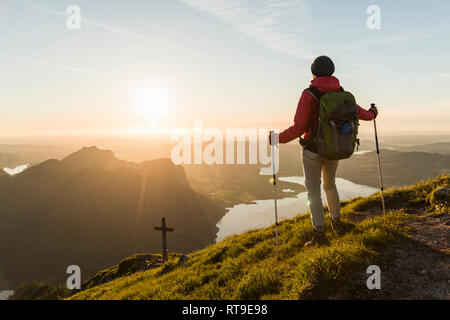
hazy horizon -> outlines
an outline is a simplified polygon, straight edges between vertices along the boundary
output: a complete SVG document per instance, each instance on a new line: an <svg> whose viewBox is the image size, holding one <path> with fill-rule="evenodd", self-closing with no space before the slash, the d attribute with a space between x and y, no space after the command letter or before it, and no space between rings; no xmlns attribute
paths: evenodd
<svg viewBox="0 0 450 320"><path fill-rule="evenodd" d="M121 148L136 148L157 147L169 144L176 144L171 139L171 134L156 134L152 135L81 135L61 136L57 135L53 136L30 136L0 137L0 145L20 145L43 146L51 146L71 149L75 149L88 146L96 146L100 148L110 149ZM404 134L394 135L384 134L379 137L382 148L384 143L391 145L420 145L445 142L450 142L450 134L443 134L439 135L431 134L413 135ZM374 135L370 133L359 135L360 141L374 141ZM289 143L292 144L298 144L298 138Z"/></svg>

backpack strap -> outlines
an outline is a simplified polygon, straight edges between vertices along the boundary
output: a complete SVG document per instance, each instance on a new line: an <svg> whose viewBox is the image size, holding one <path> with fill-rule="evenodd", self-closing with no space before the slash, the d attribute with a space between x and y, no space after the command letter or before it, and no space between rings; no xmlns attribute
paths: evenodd
<svg viewBox="0 0 450 320"><path fill-rule="evenodd" d="M316 88L312 86L305 89L306 90L319 102L320 102L321 97L326 93L324 93L320 91ZM340 87L339 90L339 92L343 92L345 91L343 87Z"/></svg>
<svg viewBox="0 0 450 320"><path fill-rule="evenodd" d="M299 137L299 141L302 146L306 149L310 149L310 151L317 152L316 149L314 139L317 133L317 126L313 127L312 123L311 121L308 125L308 131L311 131L312 133L313 138L307 140L302 138L303 137ZM320 99L324 93L323 93L316 88L314 87L311 87L304 89L309 92L313 98L317 100L320 105Z"/></svg>
<svg viewBox="0 0 450 320"><path fill-rule="evenodd" d="M324 93L323 93L316 88L312 86L313 87L306 88L306 92L307 90L312 96L314 98L319 102L320 102L320 99Z"/></svg>

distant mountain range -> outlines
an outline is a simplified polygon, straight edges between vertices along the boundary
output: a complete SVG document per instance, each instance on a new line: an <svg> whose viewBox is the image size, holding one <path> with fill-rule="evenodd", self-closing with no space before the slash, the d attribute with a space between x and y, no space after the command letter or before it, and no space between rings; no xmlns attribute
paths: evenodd
<svg viewBox="0 0 450 320"><path fill-rule="evenodd" d="M400 151L411 152L415 151L420 152L437 153L441 154L450 155L450 142L441 142L439 143L426 144L420 145L416 145L404 147L400 147L398 150Z"/></svg>
<svg viewBox="0 0 450 320"><path fill-rule="evenodd" d="M412 152L397 151L382 149L380 152L382 170L385 187L403 186L413 184L424 179L428 179L440 174L450 172L450 156L442 153ZM337 176L341 177L356 183L375 187L379 186L377 158L375 151L371 151L361 154L354 154L351 158L339 161ZM301 151L299 146L289 144L280 149L280 176L299 175L303 175L303 171L301 167ZM429 150L436 150L438 144L428 147ZM439 146L441 150L445 150L445 143Z"/></svg>
<svg viewBox="0 0 450 320"><path fill-rule="evenodd" d="M25 161L19 156L15 154L11 154L0 152L0 171L4 171L2 169L5 167L9 168L13 168L20 165L24 164Z"/></svg>
<svg viewBox="0 0 450 320"><path fill-rule="evenodd" d="M185 165L184 167L189 181L193 188L199 192L203 191L212 197L230 206L240 203L248 203L255 200L269 199L273 197L272 187L269 182L270 176L259 176L260 165ZM428 179L443 173L450 173L450 155L436 153L395 151L382 149L381 154L381 161L384 184L385 188L413 184L424 179ZM351 158L339 161L337 176L359 184L375 187L379 187L378 169L376 152L370 151L362 154L354 154ZM280 167L277 176L303 176L301 153L301 146L294 144L280 145ZM294 196L298 193L306 190L302 186L279 181L278 186L279 197ZM295 190L293 193L284 193L285 189Z"/></svg>
<svg viewBox="0 0 450 320"><path fill-rule="evenodd" d="M428 179L441 174L450 172L450 155L421 152L403 152L388 150L381 150L380 155L384 186L387 187L402 186L416 183L421 180ZM341 161L339 164L337 175L356 183L377 187L379 184L377 159L376 152L370 152L360 155L354 155L349 159Z"/></svg>
<svg viewBox="0 0 450 320"><path fill-rule="evenodd" d="M21 160L20 163L14 162L16 166L28 163L29 164L37 164L43 161L50 159L61 159L69 154L73 149L55 146L33 145L12 145L0 144L0 153L5 153L16 156L20 157Z"/></svg>
<svg viewBox="0 0 450 320"><path fill-rule="evenodd" d="M34 280L53 281L66 279L66 267L73 264L80 265L83 275L87 277L100 268L117 263L122 257L138 252L159 252L161 248L161 233L152 229L160 224L162 215L166 217L168 226L176 229L168 235L169 250L173 252L187 252L204 247L214 242L217 230L216 224L224 213L224 209L207 197L193 191L187 182L183 168L175 165L167 158L137 163L120 160L110 151L90 147L71 154L62 160L49 160L34 166L15 176L0 175L0 266L0 289L5 279L10 283Z"/></svg>

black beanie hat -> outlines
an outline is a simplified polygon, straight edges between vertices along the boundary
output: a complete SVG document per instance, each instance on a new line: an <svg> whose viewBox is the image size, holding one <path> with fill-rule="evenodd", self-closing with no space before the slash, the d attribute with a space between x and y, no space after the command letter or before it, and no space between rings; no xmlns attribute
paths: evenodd
<svg viewBox="0 0 450 320"><path fill-rule="evenodd" d="M335 69L333 61L328 57L326 56L318 56L313 62L311 66L311 73L317 77L324 76L330 76L334 73Z"/></svg>

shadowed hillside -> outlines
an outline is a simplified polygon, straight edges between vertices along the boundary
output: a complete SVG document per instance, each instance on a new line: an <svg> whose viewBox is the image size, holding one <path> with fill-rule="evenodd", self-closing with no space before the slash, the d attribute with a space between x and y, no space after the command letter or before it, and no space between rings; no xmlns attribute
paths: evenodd
<svg viewBox="0 0 450 320"><path fill-rule="evenodd" d="M381 150L380 156L382 165L383 181L386 187L400 186L409 185L425 179L428 179L437 175L450 172L450 156L441 154L420 152L403 152L387 150ZM350 159L341 161L339 164L337 175L356 183L377 187L379 184L377 158L375 152L371 152L360 155L353 155Z"/></svg>
<svg viewBox="0 0 450 320"><path fill-rule="evenodd" d="M271 184L272 172L272 168L270 163L265 165L257 164L249 164L249 142L245 142L246 158L246 164L238 164L236 159L237 153L235 149L235 164L191 165L183 165L186 172L187 178L190 184L196 191L204 193L221 203L227 207L242 203L249 203L255 200L271 199L273 196L273 188ZM280 164L277 176L296 176L301 175L300 151L299 146L285 145L280 145ZM295 197L298 193L306 190L304 187L298 184L278 180L277 184L279 197ZM269 168L270 175L261 175L260 171L262 167ZM271 156L270 151L266 155Z"/></svg>
<svg viewBox="0 0 450 320"><path fill-rule="evenodd" d="M221 242L190 254L188 260L181 264L174 257L161 267L121 277L112 277L110 281L84 290L74 295L72 299L332 299L448 299L449 253L450 244L445 232L448 228L450 199L448 193L438 199L435 195L436 190L450 186L450 177L446 175L411 186L387 190L385 194L389 214L382 216L379 194L344 202L342 212L347 232L343 235L332 234L327 218L327 234L332 244L328 247L303 248L303 244L311 235L310 218L304 215L280 222L280 261L276 260L274 226L229 237ZM366 268L374 264L381 266L383 275L382 290L368 290L366 286L367 275ZM116 266L98 273L100 275L117 270ZM124 260L134 260L136 256Z"/></svg>
<svg viewBox="0 0 450 320"><path fill-rule="evenodd" d="M138 164L117 159L112 152L91 147L83 149L60 160L49 160L28 169L16 176L0 176L0 244L0 278L16 283L27 280L41 280L50 281L65 278L67 265L75 264L80 266L85 277L98 270L113 264L125 256L138 252L161 251L161 234L152 229L161 223L161 217L165 216L169 226L175 228L175 232L168 235L169 251L186 252L201 248L213 242L217 231L216 223L225 212L211 200L194 192L188 184L182 167L174 166L169 159L152 160Z"/></svg>

